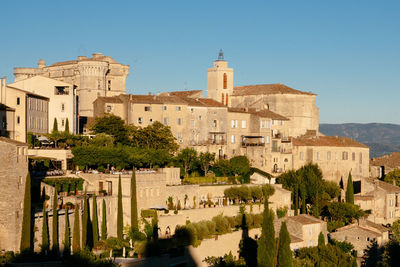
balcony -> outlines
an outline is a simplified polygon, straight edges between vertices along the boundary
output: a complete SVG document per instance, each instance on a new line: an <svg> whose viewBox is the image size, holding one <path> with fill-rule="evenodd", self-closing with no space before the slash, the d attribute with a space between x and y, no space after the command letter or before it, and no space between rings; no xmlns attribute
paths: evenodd
<svg viewBox="0 0 400 267"><path fill-rule="evenodd" d="M265 146L265 143L264 136L242 136L242 147L260 146Z"/></svg>

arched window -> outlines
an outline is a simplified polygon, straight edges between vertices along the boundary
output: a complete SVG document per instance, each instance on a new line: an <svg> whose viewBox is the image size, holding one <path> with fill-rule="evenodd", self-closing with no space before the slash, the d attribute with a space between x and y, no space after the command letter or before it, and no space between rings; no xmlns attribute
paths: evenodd
<svg viewBox="0 0 400 267"><path fill-rule="evenodd" d="M226 94L226 106L228 106L228 94Z"/></svg>
<svg viewBox="0 0 400 267"><path fill-rule="evenodd" d="M227 89L227 75L228 74L224 73L223 78L223 89Z"/></svg>
<svg viewBox="0 0 400 267"><path fill-rule="evenodd" d="M224 103L224 93L222 93L222 101L221 101L223 105Z"/></svg>

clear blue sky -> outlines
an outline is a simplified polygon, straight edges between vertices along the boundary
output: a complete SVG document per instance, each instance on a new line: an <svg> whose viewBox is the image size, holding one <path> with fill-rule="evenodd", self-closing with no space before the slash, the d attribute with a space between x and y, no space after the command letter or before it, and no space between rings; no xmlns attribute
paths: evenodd
<svg viewBox="0 0 400 267"><path fill-rule="evenodd" d="M270 83L282 83L300 90L318 93L317 104L320 109L320 122L331 123L354 122L388 122L400 124L399 102L400 98L400 1L311 1L307 0L279 1L173 1L54 1L2 1L0 11L0 76L5 76L12 82L14 67L34 67L41 57L49 64L59 61L75 59L79 54L88 56L95 52L100 52L111 56L119 62L130 65L130 74L127 80L128 92L138 94L171 90L196 89L207 89L207 69L216 58L220 47L224 50L225 58L235 70L234 83L238 85Z"/></svg>

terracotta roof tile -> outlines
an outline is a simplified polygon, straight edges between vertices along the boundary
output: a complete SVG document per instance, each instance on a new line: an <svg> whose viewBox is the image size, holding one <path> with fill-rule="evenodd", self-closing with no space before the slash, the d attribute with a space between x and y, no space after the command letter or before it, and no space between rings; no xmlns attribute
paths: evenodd
<svg viewBox="0 0 400 267"><path fill-rule="evenodd" d="M277 120L289 120L289 119L283 116L273 112L269 110L258 110L254 108L241 108L232 107L228 108L229 113L230 112L243 113L247 113L259 116L260 117L269 118Z"/></svg>
<svg viewBox="0 0 400 267"><path fill-rule="evenodd" d="M369 148L368 146L346 137L328 136L302 136L297 138L293 138L292 141L294 146L325 146L346 147L356 147Z"/></svg>
<svg viewBox="0 0 400 267"><path fill-rule="evenodd" d="M377 158L373 158L370 160L370 164L373 166L385 166L391 168L400 168L400 152L393 152L393 153L389 155L385 155Z"/></svg>
<svg viewBox="0 0 400 267"><path fill-rule="evenodd" d="M233 94L233 96L252 95L258 95L279 94L288 94L309 95L316 95L310 92L305 92L294 89L282 84L262 84L260 85L254 85L240 86L234 87Z"/></svg>
<svg viewBox="0 0 400 267"><path fill-rule="evenodd" d="M400 187L398 186L393 185L389 183L379 180L375 178L365 178L365 181L370 183L372 184L376 184L379 188L388 192L395 193L399 193L400 191Z"/></svg>
<svg viewBox="0 0 400 267"><path fill-rule="evenodd" d="M299 223L304 225L309 224L311 224L322 223L323 221L319 219L313 217L305 214L300 214L302 215L292 216L287 217L287 220L291 220Z"/></svg>
<svg viewBox="0 0 400 267"><path fill-rule="evenodd" d="M159 94L162 95L171 96L186 97L190 97L197 94L202 95L202 90L191 90L189 91L180 91L166 92Z"/></svg>

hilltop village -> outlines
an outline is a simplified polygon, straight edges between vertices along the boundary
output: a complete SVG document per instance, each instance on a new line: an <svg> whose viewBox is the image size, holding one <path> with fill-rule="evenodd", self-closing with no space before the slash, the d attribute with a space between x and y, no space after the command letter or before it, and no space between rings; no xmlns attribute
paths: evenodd
<svg viewBox="0 0 400 267"><path fill-rule="evenodd" d="M341 254L344 267L366 260L371 244L384 247L389 241L392 227L400 217L400 187L385 180L378 165L370 166L369 147L346 137L326 136L319 132L319 109L316 105L316 94L291 88L283 84L234 85L233 71L221 51L207 72L207 90L177 91L143 95L127 94L126 79L129 73L129 66L117 62L111 57L96 52L92 57L80 56L75 60L59 62L47 66L44 60L39 60L37 68L14 68L14 83L1 78L0 105L0 201L0 250L18 252L24 249L45 253L75 251L80 247L89 247L97 254L132 258L136 263L176 264L176 258L145 252L146 242L173 239L175 246L184 246L185 252L178 258L189 266L213 266L212 261L244 260L246 265L253 266L242 245L249 240L257 245L249 253L261 259L260 244L265 238L265 213L270 215L276 239L283 240L279 232L288 232L290 250L298 264L308 260L294 253L302 249L329 249L338 244L345 244L351 248ZM27 214L30 220L29 241L24 240ZM183 238L192 233L192 238Z"/></svg>

